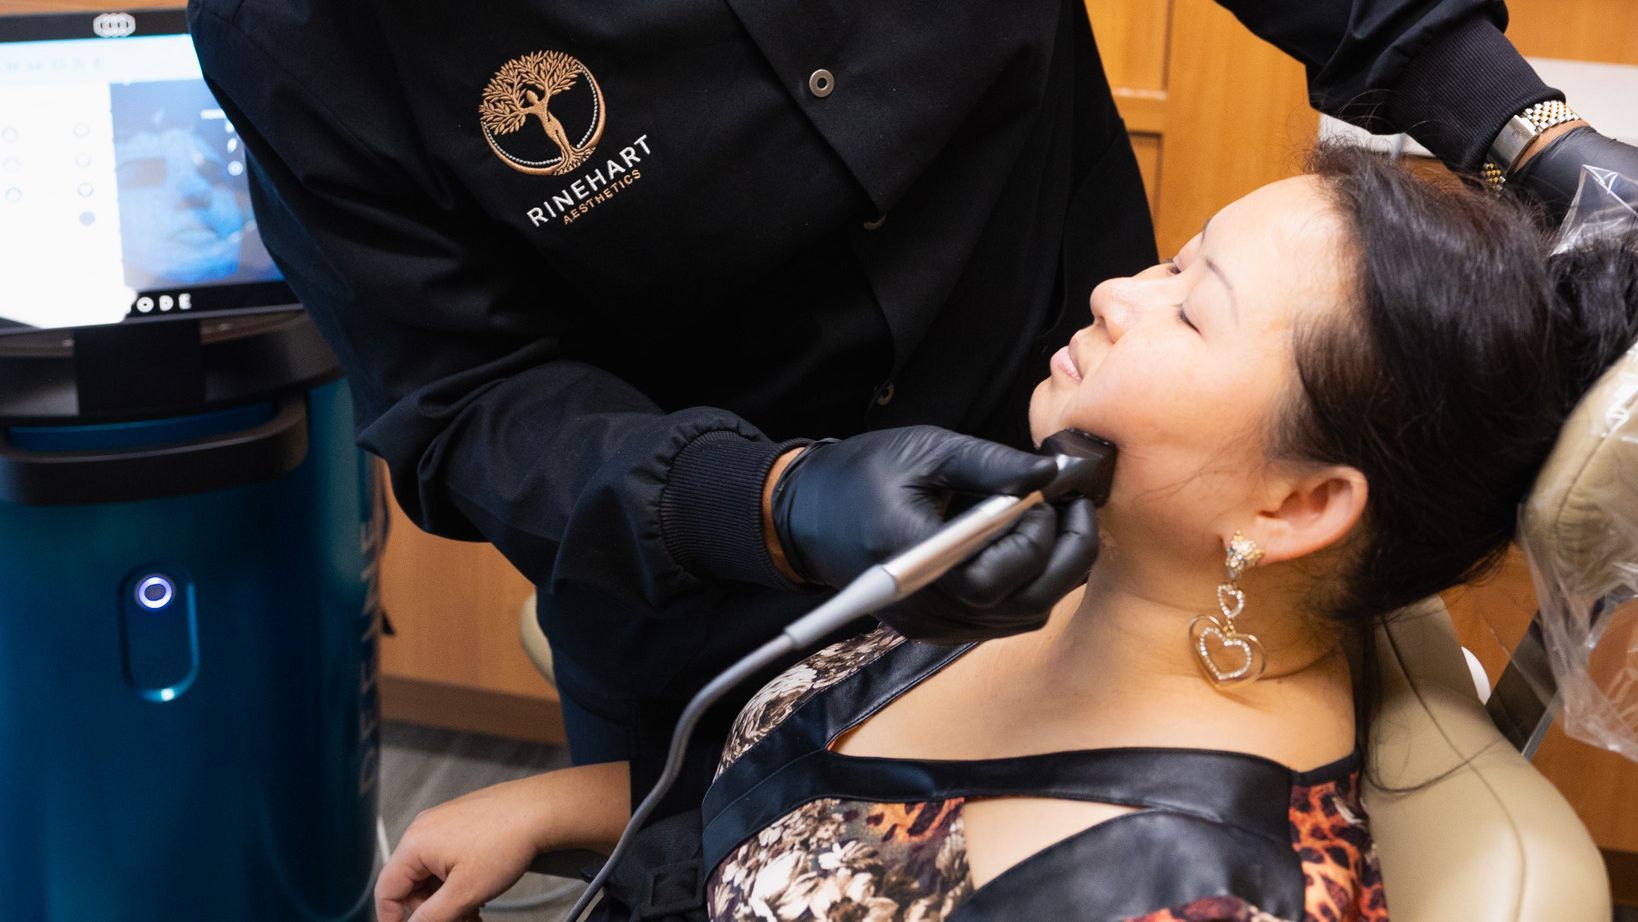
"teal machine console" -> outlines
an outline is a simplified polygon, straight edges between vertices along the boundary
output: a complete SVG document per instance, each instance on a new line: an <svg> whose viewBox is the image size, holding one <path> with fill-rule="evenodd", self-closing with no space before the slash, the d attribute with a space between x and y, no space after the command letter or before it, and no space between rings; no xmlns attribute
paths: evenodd
<svg viewBox="0 0 1638 922"><path fill-rule="evenodd" d="M50 922L178 920L364 920L370 917L378 754L375 561L384 530L379 488L354 442L350 399L334 358L292 297L255 232L240 142L203 83L181 11L0 17L0 887L8 918Z"/></svg>

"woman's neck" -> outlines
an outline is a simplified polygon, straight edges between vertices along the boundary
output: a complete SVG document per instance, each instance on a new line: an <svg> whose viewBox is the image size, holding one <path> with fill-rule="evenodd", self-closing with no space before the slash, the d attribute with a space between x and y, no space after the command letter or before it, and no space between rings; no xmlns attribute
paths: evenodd
<svg viewBox="0 0 1638 922"><path fill-rule="evenodd" d="M1204 675L1189 641L1189 624L1198 614L1213 611L1217 580L1206 574L1178 574L1159 580L1111 554L1098 564L1079 599L1067 598L1042 631L1016 639L1000 652L997 664L1016 681L1022 700L1051 701L1054 712L1089 725L1112 726L1112 719L1140 729L1150 720L1177 728L1180 737L1198 734L1204 747L1241 748L1300 763L1308 747L1334 755L1352 739L1352 694L1347 664L1339 645L1317 636L1303 612L1287 600L1298 594L1281 590L1277 574L1249 575L1241 582L1248 604L1237 623L1243 633L1255 634L1266 651L1266 669L1259 680L1230 690L1217 689ZM1335 731L1306 743L1296 739L1312 732L1318 722ZM1296 731L1288 751L1282 727ZM1185 745L1181 739L1161 745Z"/></svg>

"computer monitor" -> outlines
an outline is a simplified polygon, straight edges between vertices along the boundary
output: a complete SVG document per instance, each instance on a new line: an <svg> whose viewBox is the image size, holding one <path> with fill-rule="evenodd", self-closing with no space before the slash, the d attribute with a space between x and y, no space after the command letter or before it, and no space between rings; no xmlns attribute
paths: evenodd
<svg viewBox="0 0 1638 922"><path fill-rule="evenodd" d="M181 10L0 16L0 334L221 314L292 309L296 304L260 239L249 199L244 146L206 86Z"/></svg>

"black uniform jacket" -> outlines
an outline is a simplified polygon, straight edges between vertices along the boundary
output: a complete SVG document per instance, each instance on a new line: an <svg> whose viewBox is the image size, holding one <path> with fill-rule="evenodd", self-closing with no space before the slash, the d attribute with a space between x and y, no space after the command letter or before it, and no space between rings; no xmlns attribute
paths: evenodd
<svg viewBox="0 0 1638 922"><path fill-rule="evenodd" d="M732 658L819 600L791 590L772 568L761 535L758 492L781 441L925 422L1025 445L1024 405L1051 352L1089 320L1085 299L1096 280L1141 269L1156 259L1142 185L1079 0L490 0L191 0L188 14L207 78L247 145L260 234L350 373L363 445L388 460L400 504L429 532L491 542L542 589L539 612L554 649L577 759L621 758L664 741L679 701ZM1501 37L1502 3L1483 0L1235 0L1225 3L1248 25L1307 63L1316 103L1377 127L1476 125L1423 139L1468 164L1519 104L1551 96Z"/></svg>

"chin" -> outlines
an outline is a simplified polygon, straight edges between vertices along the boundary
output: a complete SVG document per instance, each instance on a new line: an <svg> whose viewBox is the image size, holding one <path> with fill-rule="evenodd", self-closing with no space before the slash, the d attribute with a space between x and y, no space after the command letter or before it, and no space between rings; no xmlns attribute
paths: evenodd
<svg viewBox="0 0 1638 922"><path fill-rule="evenodd" d="M1051 395L1052 379L1049 377L1041 381L1033 391L1028 407L1028 419L1030 436L1034 447L1039 448L1044 438L1065 428L1061 425L1054 425L1052 421L1059 415Z"/></svg>

